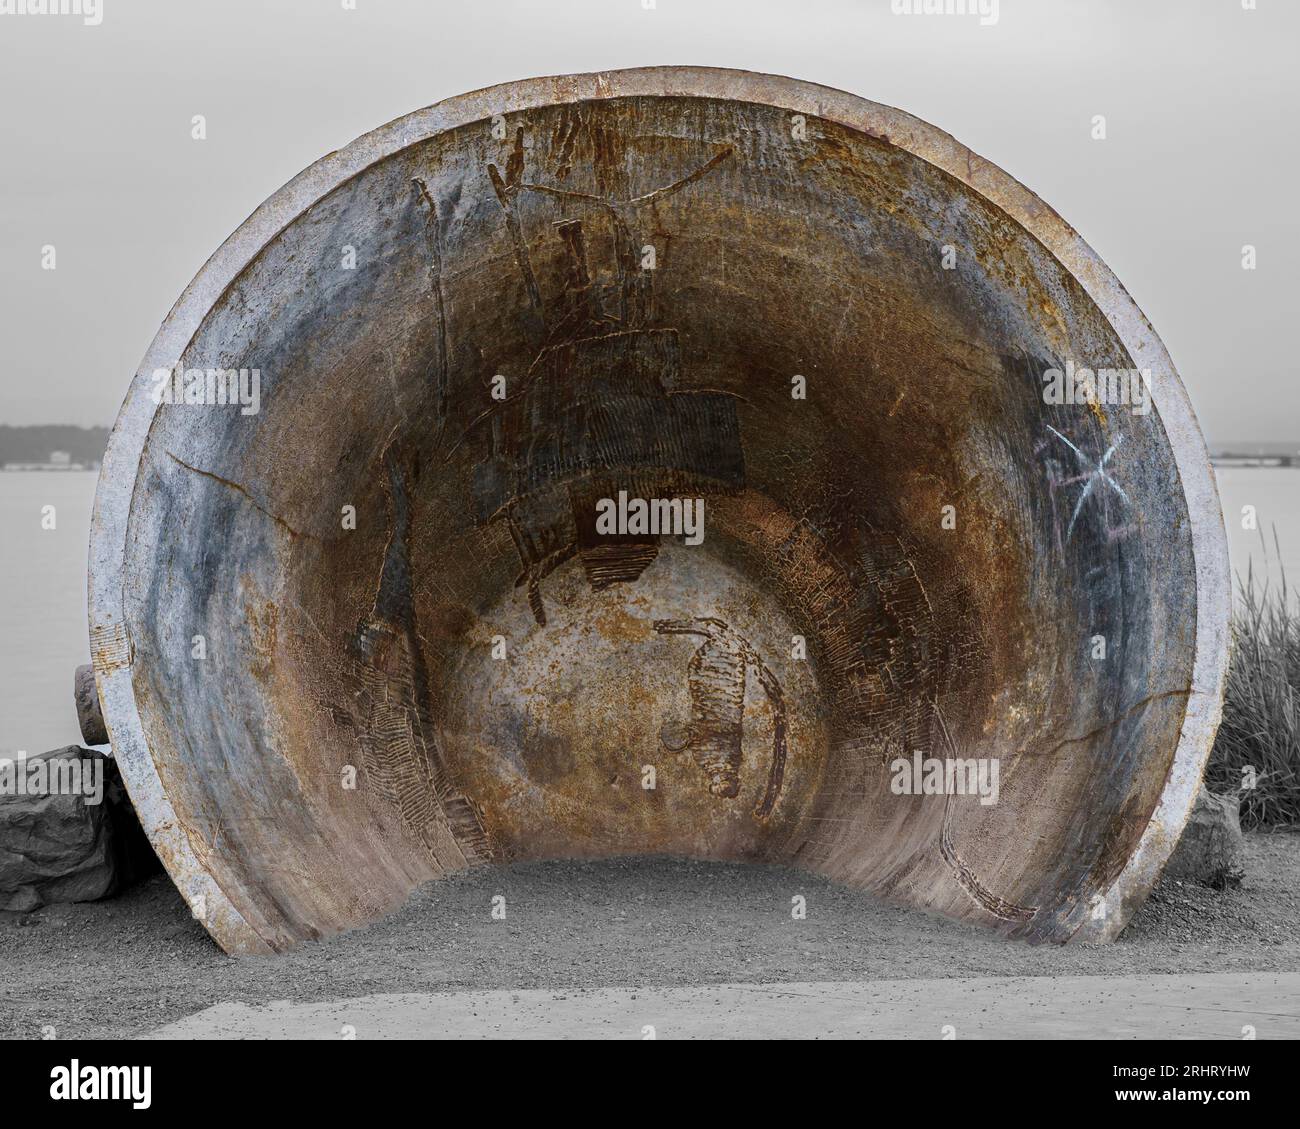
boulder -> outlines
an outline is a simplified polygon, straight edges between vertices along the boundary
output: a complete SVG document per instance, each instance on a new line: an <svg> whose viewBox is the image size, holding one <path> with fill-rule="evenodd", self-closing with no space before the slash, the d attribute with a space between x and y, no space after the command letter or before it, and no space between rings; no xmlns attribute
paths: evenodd
<svg viewBox="0 0 1300 1129"><path fill-rule="evenodd" d="M93 666L88 663L77 667L74 673L74 697L82 738L87 745L104 745L109 743L109 737L103 717L96 684Z"/></svg>
<svg viewBox="0 0 1300 1129"><path fill-rule="evenodd" d="M0 762L0 910L26 912L54 902L90 901L114 894L159 867L130 804L113 759L95 751L71 746L27 758Z"/></svg>
<svg viewBox="0 0 1300 1129"><path fill-rule="evenodd" d="M1239 802L1237 796L1212 793L1202 784L1179 842L1164 871L1165 880L1192 882L1218 889L1238 884L1242 874L1243 839L1239 821Z"/></svg>

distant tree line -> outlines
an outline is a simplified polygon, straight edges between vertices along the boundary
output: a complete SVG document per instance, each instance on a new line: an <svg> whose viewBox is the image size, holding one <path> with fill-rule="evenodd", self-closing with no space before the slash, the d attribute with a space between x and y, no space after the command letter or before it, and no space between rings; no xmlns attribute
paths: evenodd
<svg viewBox="0 0 1300 1129"><path fill-rule="evenodd" d="M53 451L66 451L74 462L89 463L102 461L110 429L106 427L79 427L71 425L51 425L17 426L0 424L0 465L11 462L45 462Z"/></svg>

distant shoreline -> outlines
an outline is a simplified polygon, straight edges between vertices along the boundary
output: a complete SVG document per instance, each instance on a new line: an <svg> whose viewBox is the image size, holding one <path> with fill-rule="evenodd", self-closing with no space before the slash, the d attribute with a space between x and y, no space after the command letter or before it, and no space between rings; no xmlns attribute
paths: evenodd
<svg viewBox="0 0 1300 1129"><path fill-rule="evenodd" d="M43 473L98 472L100 468L99 464L91 465L85 465L78 463L65 465L43 464L7 464L0 467L0 473Z"/></svg>
<svg viewBox="0 0 1300 1129"><path fill-rule="evenodd" d="M72 425L49 425L17 426L0 424L0 471L96 470L102 462L110 433L109 427L84 428Z"/></svg>

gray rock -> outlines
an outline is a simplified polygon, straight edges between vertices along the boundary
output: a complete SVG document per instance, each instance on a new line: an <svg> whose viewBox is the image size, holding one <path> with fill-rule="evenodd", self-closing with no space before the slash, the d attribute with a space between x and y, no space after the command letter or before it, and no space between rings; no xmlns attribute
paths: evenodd
<svg viewBox="0 0 1300 1129"><path fill-rule="evenodd" d="M1242 873L1243 840L1239 820L1239 801L1235 795L1222 795L1210 792L1202 784L1180 841L1164 870L1165 880L1192 882L1218 889L1239 884Z"/></svg>
<svg viewBox="0 0 1300 1129"><path fill-rule="evenodd" d="M93 667L88 663L77 667L74 673L74 697L82 738L87 745L102 745L110 743L99 700Z"/></svg>
<svg viewBox="0 0 1300 1129"><path fill-rule="evenodd" d="M113 894L159 867L139 825L112 759L92 750L72 746L0 765L0 910L26 912L51 903L95 900Z"/></svg>

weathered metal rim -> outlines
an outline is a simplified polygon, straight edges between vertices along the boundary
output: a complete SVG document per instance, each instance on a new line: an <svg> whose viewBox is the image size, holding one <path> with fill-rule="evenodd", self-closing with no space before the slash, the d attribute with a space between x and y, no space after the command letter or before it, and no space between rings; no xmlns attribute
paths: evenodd
<svg viewBox="0 0 1300 1129"><path fill-rule="evenodd" d="M538 107L626 96L698 97L765 104L863 131L937 167L988 199L1041 243L1072 274L1106 318L1138 367L1153 369L1152 396L1175 458L1190 518L1196 577L1196 648L1191 691L1173 763L1152 817L1127 865L1104 896L1104 911L1091 914L1073 937L1097 942L1115 937L1154 884L1188 816L1219 722L1227 665L1231 587L1223 519L1206 448L1187 395L1160 339L1112 272L1073 229L1028 189L942 131L902 111L827 87L783 77L716 68L655 67L523 80L460 95L392 121L318 160L265 201L215 252L176 302L142 360L110 436L97 487L89 549L88 593L91 648L106 723L127 787L152 842L182 894L227 953L269 952L271 948L240 914L194 852L162 786L143 732L132 683L130 641L125 627L124 578L128 522L141 459L157 406L151 401L149 372L175 366L211 307L258 253L289 223L340 184L402 149L464 124Z"/></svg>

